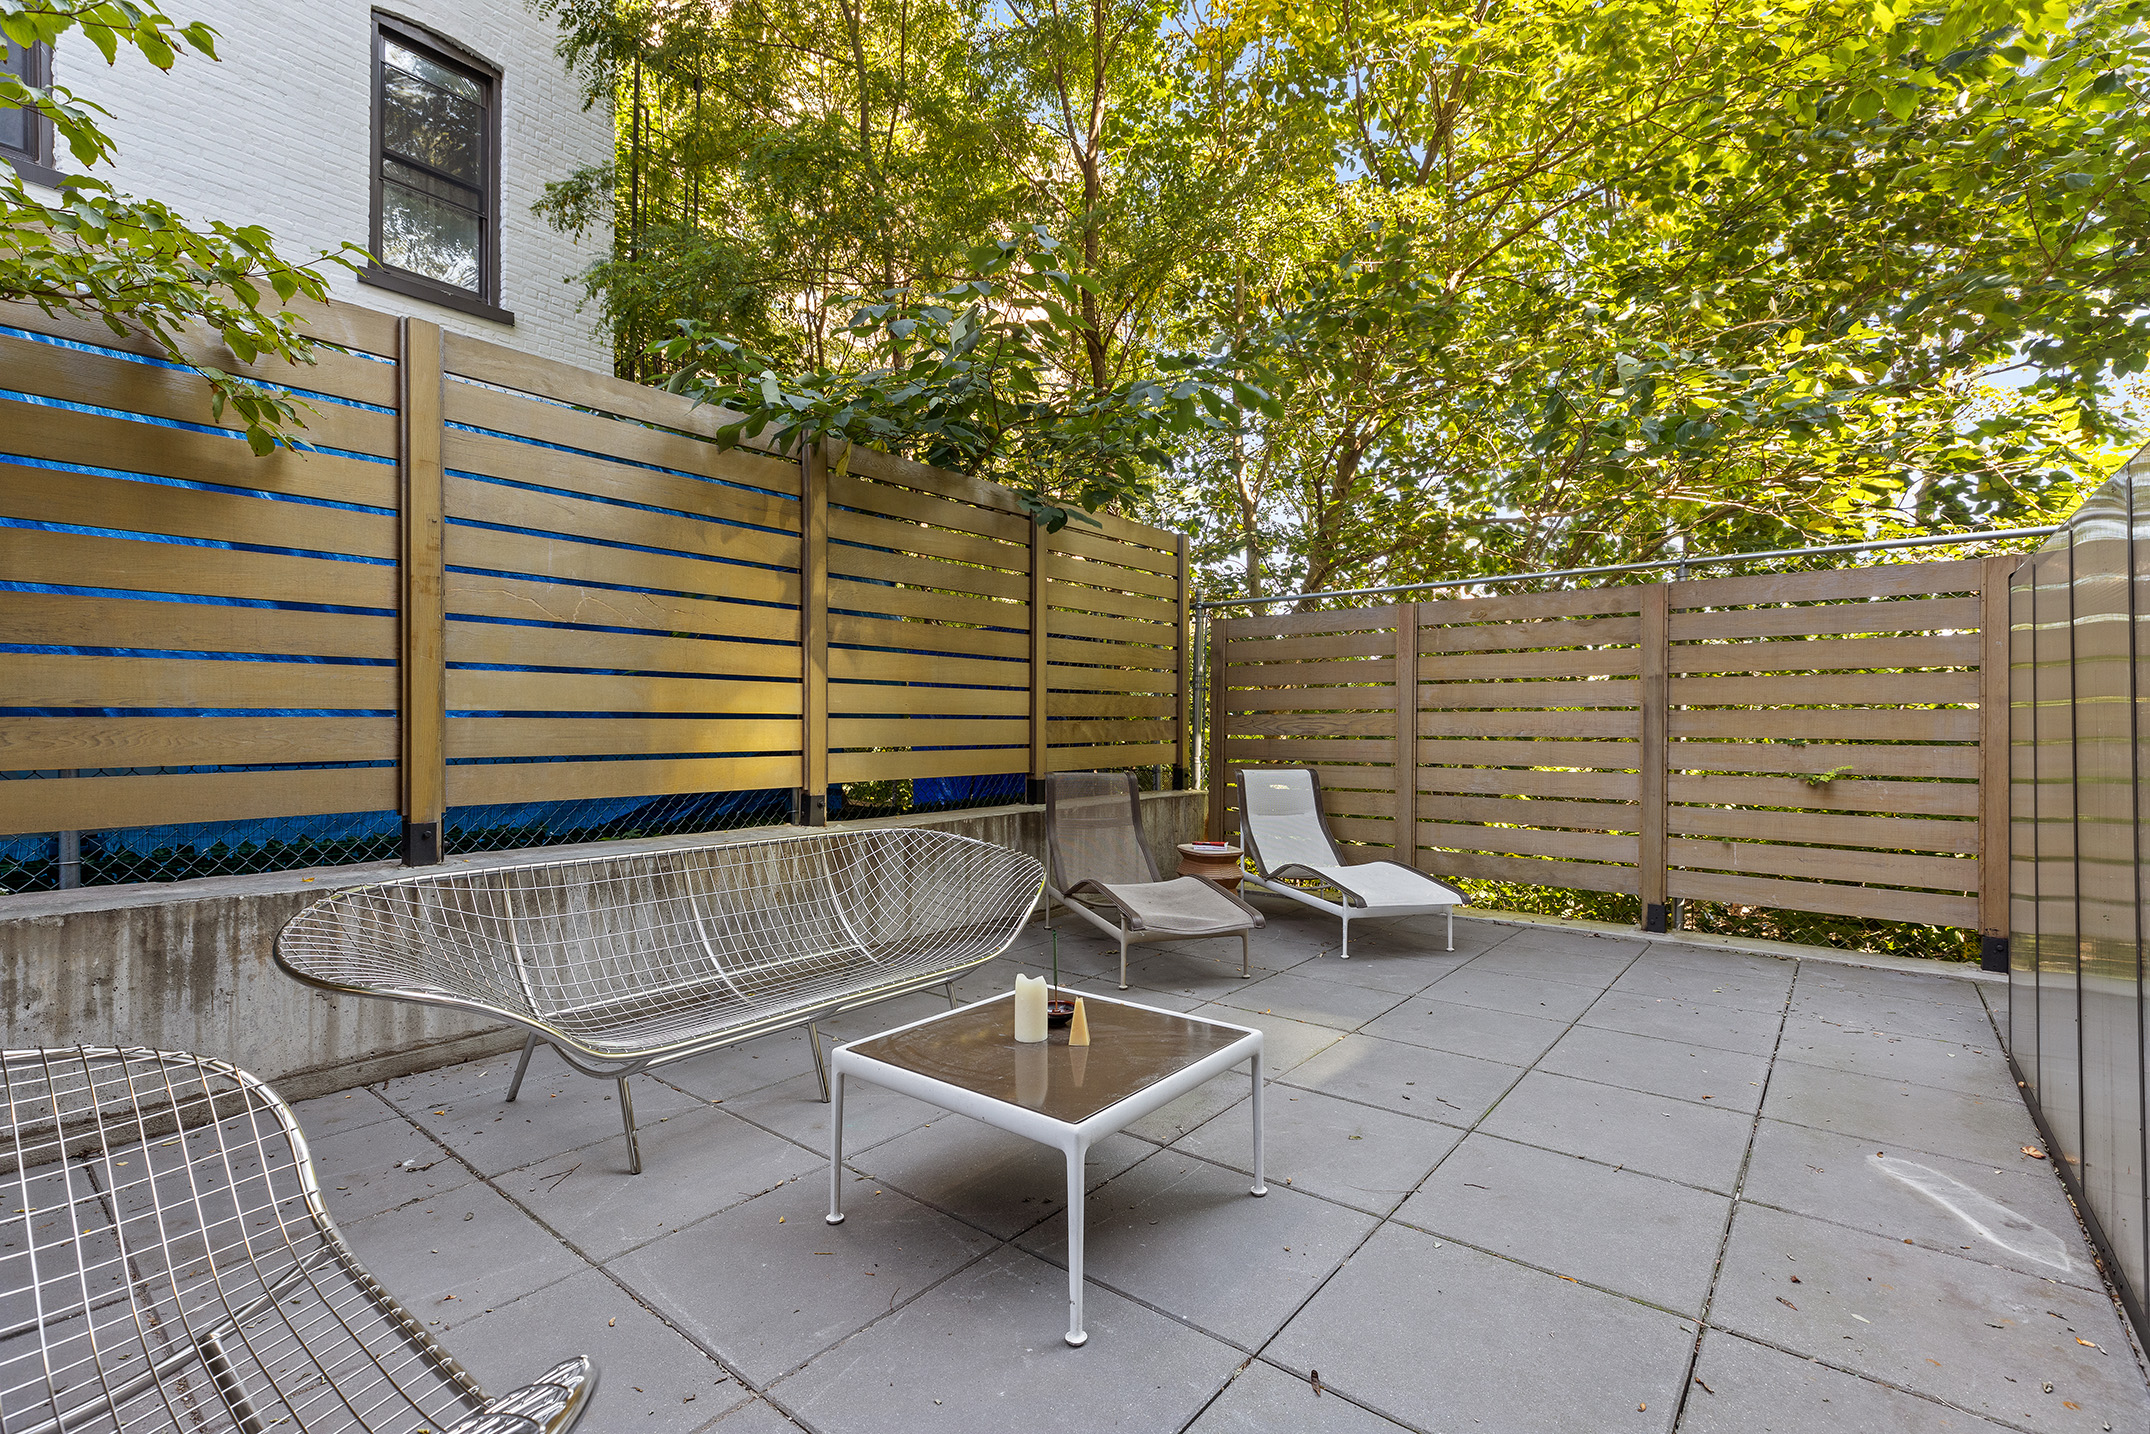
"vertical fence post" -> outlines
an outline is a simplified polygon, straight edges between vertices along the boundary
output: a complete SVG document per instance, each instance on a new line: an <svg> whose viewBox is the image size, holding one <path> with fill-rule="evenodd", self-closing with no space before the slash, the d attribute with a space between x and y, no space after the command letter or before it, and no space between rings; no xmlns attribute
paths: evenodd
<svg viewBox="0 0 2150 1434"><path fill-rule="evenodd" d="M1640 706L1638 883L1644 932L1665 932L1668 928L1667 819L1669 699L1669 623L1671 583L1655 583L1640 588L1638 698Z"/></svg>
<svg viewBox="0 0 2150 1434"><path fill-rule="evenodd" d="M807 826L826 826L829 781L828 660L828 457L826 444L818 442L802 446L800 457L799 603L802 689L801 744L801 785L795 805L795 823Z"/></svg>
<svg viewBox="0 0 2150 1434"><path fill-rule="evenodd" d="M1049 669L1050 613L1047 570L1050 551L1050 535L1042 523L1031 523L1029 605L1030 643L1029 693L1030 741L1026 802L1041 805L1045 799L1044 784L1049 772Z"/></svg>
<svg viewBox="0 0 2150 1434"><path fill-rule="evenodd" d="M1176 752L1172 774L1172 789L1186 789L1194 758L1192 735L1193 728L1192 619L1190 583L1190 544L1186 533L1177 534L1175 546L1177 603L1175 637L1175 667L1177 675L1177 719L1175 735Z"/></svg>
<svg viewBox="0 0 2150 1434"><path fill-rule="evenodd" d="M2011 580L2022 559L2016 555L1989 556L1982 562L1981 625L1979 864L1979 911L1982 969L2004 973L2010 970L2010 775L2010 668Z"/></svg>
<svg viewBox="0 0 2150 1434"><path fill-rule="evenodd" d="M1213 616L1209 623L1209 644L1207 658L1206 751L1208 770L1209 816L1205 831L1213 840L1228 841L1230 837L1227 815L1226 691L1225 643L1222 623Z"/></svg>
<svg viewBox="0 0 2150 1434"><path fill-rule="evenodd" d="M442 861L445 802L445 620L443 414L444 360L441 328L422 319L400 319L398 416L401 502L400 749L403 863L414 867Z"/></svg>
<svg viewBox="0 0 2150 1434"><path fill-rule="evenodd" d="M1417 814L1418 810L1418 606L1414 603L1399 603L1396 608L1396 634L1394 684L1394 738L1395 826L1394 859L1418 870Z"/></svg>

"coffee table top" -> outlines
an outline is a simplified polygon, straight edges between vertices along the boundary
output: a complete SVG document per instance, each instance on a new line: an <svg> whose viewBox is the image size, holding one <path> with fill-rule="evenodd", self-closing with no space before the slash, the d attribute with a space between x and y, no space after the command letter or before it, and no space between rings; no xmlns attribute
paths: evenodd
<svg viewBox="0 0 2150 1434"><path fill-rule="evenodd" d="M1082 994L1092 1045L1069 1047L1066 1029L1052 1030L1046 1043L1022 1045L1013 1040L1013 993L847 1046L852 1053L1074 1125L1249 1036L1250 1030ZM1074 998L1078 992L1054 990L1053 998Z"/></svg>

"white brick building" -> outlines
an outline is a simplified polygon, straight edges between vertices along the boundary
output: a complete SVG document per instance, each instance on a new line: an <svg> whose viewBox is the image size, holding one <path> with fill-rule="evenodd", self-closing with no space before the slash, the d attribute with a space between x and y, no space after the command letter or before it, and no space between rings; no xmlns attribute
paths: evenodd
<svg viewBox="0 0 2150 1434"><path fill-rule="evenodd" d="M180 0L166 9L178 21L205 20L220 33L219 64L189 52L162 74L128 51L112 67L79 35L68 36L52 59L53 79L108 109L119 158L108 178L123 190L166 201L189 219L265 224L287 258L301 259L347 241L372 250L384 189L389 196L390 241L375 256L402 258L367 282L338 267L329 271L336 296L599 371L612 370L611 348L594 307L577 309L584 294L575 276L610 249L610 232L595 229L576 242L530 212L547 182L610 159L612 118L602 105L587 111L553 47L556 35L522 0L401 0L377 8L361 0ZM493 251L473 270L426 242L458 224ZM428 128L445 118L451 130L482 115L488 152L473 153L452 135L444 147ZM422 221L451 216L415 246L392 235ZM397 146L445 161L438 167L399 162ZM390 111L386 140L377 125L381 109ZM398 177L427 188L396 187Z"/></svg>

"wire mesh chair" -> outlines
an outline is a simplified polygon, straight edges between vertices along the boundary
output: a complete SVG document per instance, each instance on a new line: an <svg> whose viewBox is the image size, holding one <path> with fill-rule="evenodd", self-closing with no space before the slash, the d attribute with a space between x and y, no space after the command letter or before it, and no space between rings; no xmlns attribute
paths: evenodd
<svg viewBox="0 0 2150 1434"><path fill-rule="evenodd" d="M221 1062L185 1054L98 1047L0 1052L7 1111L0 1175L8 1186L0 1213L0 1425L10 1434L113 1434L134 1431L264 1434L273 1429L460 1434L562 1434L577 1422L597 1384L589 1359L563 1361L532 1384L494 1401L363 1268L339 1238L320 1199L304 1139L290 1108L253 1076Z"/></svg>
<svg viewBox="0 0 2150 1434"><path fill-rule="evenodd" d="M572 1069L617 1082L631 1172L641 1171L628 1078L649 1068L776 1031L807 1025L825 1101L828 1083L815 1020L940 984L1007 949L1033 909L1044 878L1039 862L1007 848L940 831L894 827L412 877L338 892L301 913L278 934L275 959L289 974L326 990L442 1005L501 1018L529 1031L508 1095L514 1100L536 1045L549 1042Z"/></svg>
<svg viewBox="0 0 2150 1434"><path fill-rule="evenodd" d="M1238 934L1242 944L1242 978L1251 976L1248 932L1264 925L1264 916L1213 881L1192 875L1161 882L1153 856L1142 834L1140 800L1135 777L1127 772L1075 772L1050 775L1046 782L1047 849L1051 867L1047 916L1053 899L1119 943L1121 990L1127 990L1127 946ZM1093 902L1111 907L1115 921L1093 908Z"/></svg>

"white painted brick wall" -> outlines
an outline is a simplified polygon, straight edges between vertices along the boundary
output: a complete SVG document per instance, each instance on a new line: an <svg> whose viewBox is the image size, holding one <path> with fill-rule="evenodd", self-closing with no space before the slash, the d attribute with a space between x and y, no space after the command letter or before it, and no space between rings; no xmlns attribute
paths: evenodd
<svg viewBox="0 0 2150 1434"><path fill-rule="evenodd" d="M54 78L113 113L106 126L119 143L117 165L103 176L125 191L163 200L189 219L266 224L286 257L304 258L346 240L363 247L369 232L371 5L361 0L174 0L165 10L181 23L203 19L220 32L219 64L189 52L163 74L128 52L112 67L79 34L62 40ZM612 353L594 306L578 309L584 291L574 277L610 248L610 231L592 230L578 244L530 212L546 183L610 158L612 119L603 107L584 112L575 84L553 52L554 30L517 0L397 0L380 8L456 40L502 69L501 305L516 316L512 327L358 283L348 271L331 269L331 291L369 308L436 320L443 327L607 373Z"/></svg>

